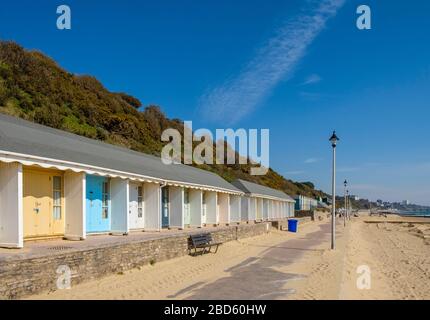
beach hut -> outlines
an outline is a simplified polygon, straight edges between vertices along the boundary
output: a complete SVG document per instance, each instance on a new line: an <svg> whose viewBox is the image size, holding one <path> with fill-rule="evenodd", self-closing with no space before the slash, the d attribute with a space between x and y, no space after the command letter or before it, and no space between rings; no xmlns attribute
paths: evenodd
<svg viewBox="0 0 430 320"><path fill-rule="evenodd" d="M232 182L233 185L246 194L244 198L247 203L249 220L259 221L271 219L276 220L287 218L287 210L282 208L289 208L291 216L294 216L294 206L295 202L293 198L281 191L240 179L239 179Z"/></svg>
<svg viewBox="0 0 430 320"><path fill-rule="evenodd" d="M168 228L170 225L170 197L169 188L168 186L164 186L161 190L161 227L164 228Z"/></svg>
<svg viewBox="0 0 430 320"><path fill-rule="evenodd" d="M300 211L309 211L314 209L317 208L318 204L318 200L305 196L301 195L297 195L295 198L295 210Z"/></svg>
<svg viewBox="0 0 430 320"><path fill-rule="evenodd" d="M145 226L144 213L145 208L144 204L145 200L144 183L136 182L130 182L129 187L129 226L130 230L142 230Z"/></svg>
<svg viewBox="0 0 430 320"><path fill-rule="evenodd" d="M126 179L113 178L86 174L86 234L113 233L126 234L129 230L129 218L127 213L129 212L129 181Z"/></svg>
<svg viewBox="0 0 430 320"><path fill-rule="evenodd" d="M100 176L90 175L86 175L86 229L87 233L92 233L109 232L111 229L111 215L110 182L109 178Z"/></svg>
<svg viewBox="0 0 430 320"><path fill-rule="evenodd" d="M251 213L250 215L251 207L250 209L251 203L251 198L246 196L242 196L241 199L241 221L244 222L248 222L250 219Z"/></svg>
<svg viewBox="0 0 430 320"><path fill-rule="evenodd" d="M231 208L230 203L230 199L229 194L223 193L222 193L218 195L219 203L218 201L219 213L219 223L222 224L229 224L230 222L230 212Z"/></svg>
<svg viewBox="0 0 430 320"><path fill-rule="evenodd" d="M262 219L264 220L268 220L269 218L269 204L270 206L269 201L270 203L269 199L264 199L263 197L262 201L263 199L263 215Z"/></svg>
<svg viewBox="0 0 430 320"><path fill-rule="evenodd" d="M184 227L190 227L191 223L191 216L190 205L189 194L190 192L188 188L185 188L184 191Z"/></svg>
<svg viewBox="0 0 430 320"><path fill-rule="evenodd" d="M205 191L204 194L204 200L205 206L204 210L205 214L205 219L204 223L207 225L213 225L215 226L219 224L219 214L218 209L219 211L218 198L218 193L213 191Z"/></svg>
<svg viewBox="0 0 430 320"><path fill-rule="evenodd" d="M240 223L241 221L241 197L236 195L230 195L229 203L230 205L230 223Z"/></svg>
<svg viewBox="0 0 430 320"><path fill-rule="evenodd" d="M24 166L23 171L23 207L24 239L47 237L63 236L65 232L64 188L64 175L62 171L39 168L31 166Z"/></svg>
<svg viewBox="0 0 430 320"><path fill-rule="evenodd" d="M22 247L25 239L60 236L67 239L78 240L97 233L126 234L131 230L159 231L164 227L202 227L204 223L220 223L221 217L228 223L230 218L229 195L240 196L244 193L214 173L184 165L164 165L160 158L72 134L9 116L0 114L0 247Z"/></svg>

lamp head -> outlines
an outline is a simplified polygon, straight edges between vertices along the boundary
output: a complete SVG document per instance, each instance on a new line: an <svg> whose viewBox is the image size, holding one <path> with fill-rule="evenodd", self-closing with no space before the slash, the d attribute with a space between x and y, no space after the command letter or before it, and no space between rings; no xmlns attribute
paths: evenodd
<svg viewBox="0 0 430 320"><path fill-rule="evenodd" d="M333 148L335 148L337 144L337 141L339 141L339 138L337 136L335 131L333 131L333 133L329 140L331 143Z"/></svg>

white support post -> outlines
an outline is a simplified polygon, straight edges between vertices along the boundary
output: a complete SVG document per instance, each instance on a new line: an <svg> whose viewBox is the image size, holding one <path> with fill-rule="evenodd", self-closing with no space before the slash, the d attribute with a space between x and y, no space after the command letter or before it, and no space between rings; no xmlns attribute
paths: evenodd
<svg viewBox="0 0 430 320"><path fill-rule="evenodd" d="M219 195L219 222L225 224L229 224L231 220L230 219L230 199L229 194L221 193Z"/></svg>
<svg viewBox="0 0 430 320"><path fill-rule="evenodd" d="M256 217L257 203L257 199L253 197L250 197L249 199L250 207L248 220L251 221L256 221Z"/></svg>
<svg viewBox="0 0 430 320"><path fill-rule="evenodd" d="M159 184L153 183L144 183L144 217L145 221L144 225L145 227L145 231L161 231L161 189Z"/></svg>
<svg viewBox="0 0 430 320"><path fill-rule="evenodd" d="M190 225L194 227L202 227L202 221L203 199L203 194L201 190L194 189L190 189L189 195L190 207L190 211L191 221Z"/></svg>
<svg viewBox="0 0 430 320"><path fill-rule="evenodd" d="M218 218L218 214L217 209L218 211L217 200L217 192L210 191L206 191L206 224L209 224L216 225L219 223Z"/></svg>
<svg viewBox="0 0 430 320"><path fill-rule="evenodd" d="M251 219L249 219L250 215L250 197L244 196L241 197L241 221L243 222L247 222Z"/></svg>
<svg viewBox="0 0 430 320"><path fill-rule="evenodd" d="M236 195L230 195L230 221L233 222L240 222L241 218L240 217L240 197Z"/></svg>
<svg viewBox="0 0 430 320"><path fill-rule="evenodd" d="M184 229L184 187L169 186L170 206L170 219L169 221L170 227Z"/></svg>
<svg viewBox="0 0 430 320"><path fill-rule="evenodd" d="M78 173L71 171L67 171L64 175L65 220L65 238L69 240L82 240L86 238L86 173Z"/></svg>
<svg viewBox="0 0 430 320"><path fill-rule="evenodd" d="M111 179L110 187L111 197L111 232L114 234L128 234L129 230L129 221L128 217L129 213L129 180L117 178L113 178L115 179Z"/></svg>
<svg viewBox="0 0 430 320"><path fill-rule="evenodd" d="M22 164L16 163L4 163L0 162L0 247L13 248L23 248L23 184Z"/></svg>

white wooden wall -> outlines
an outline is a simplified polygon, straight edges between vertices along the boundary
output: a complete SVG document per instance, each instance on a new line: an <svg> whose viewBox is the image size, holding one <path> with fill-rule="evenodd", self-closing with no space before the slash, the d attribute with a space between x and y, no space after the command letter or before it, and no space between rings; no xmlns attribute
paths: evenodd
<svg viewBox="0 0 430 320"><path fill-rule="evenodd" d="M68 171L64 173L64 178L65 220L65 238L71 240L82 240L86 238L86 173L76 173L72 171Z"/></svg>
<svg viewBox="0 0 430 320"><path fill-rule="evenodd" d="M241 221L245 222L249 221L250 213L249 214L250 208L250 204L251 200L250 197L246 196L242 196L241 199Z"/></svg>
<svg viewBox="0 0 430 320"><path fill-rule="evenodd" d="M219 218L217 202L217 192L207 191L206 192L206 224L217 224L219 223L218 218Z"/></svg>
<svg viewBox="0 0 430 320"><path fill-rule="evenodd" d="M111 205L111 233L128 233L129 231L128 219L129 205L129 180L117 178L110 179Z"/></svg>
<svg viewBox="0 0 430 320"><path fill-rule="evenodd" d="M230 195L230 221L233 222L240 222L241 220L240 214L241 210L241 206L240 196L234 195Z"/></svg>
<svg viewBox="0 0 430 320"><path fill-rule="evenodd" d="M190 189L189 193L190 209L190 225L196 227L202 227L202 190Z"/></svg>
<svg viewBox="0 0 430 320"><path fill-rule="evenodd" d="M226 224L230 223L230 199L229 194L221 193L220 192L218 196L219 198L219 222L222 223Z"/></svg>
<svg viewBox="0 0 430 320"><path fill-rule="evenodd" d="M23 186L22 165L17 163L4 163L0 162L0 246L10 248L23 248Z"/></svg>
<svg viewBox="0 0 430 320"><path fill-rule="evenodd" d="M295 215L295 203L289 203L290 207L289 213L289 217L294 217Z"/></svg>
<svg viewBox="0 0 430 320"><path fill-rule="evenodd" d="M257 201L257 199L253 197L250 197L249 200L248 220L251 221L255 221L256 219Z"/></svg>
<svg viewBox="0 0 430 320"><path fill-rule="evenodd" d="M255 198L257 199L256 214L256 219L257 221L261 221L263 217L263 199L259 198Z"/></svg>
<svg viewBox="0 0 430 320"><path fill-rule="evenodd" d="M159 184L153 183L144 183L144 207L145 231L159 231L161 228L161 189Z"/></svg>
<svg viewBox="0 0 430 320"><path fill-rule="evenodd" d="M263 220L267 220L269 217L269 200L267 199L263 199Z"/></svg>
<svg viewBox="0 0 430 320"><path fill-rule="evenodd" d="M170 212L169 226L182 229L184 228L184 189L181 187L171 186L169 187L170 207Z"/></svg>

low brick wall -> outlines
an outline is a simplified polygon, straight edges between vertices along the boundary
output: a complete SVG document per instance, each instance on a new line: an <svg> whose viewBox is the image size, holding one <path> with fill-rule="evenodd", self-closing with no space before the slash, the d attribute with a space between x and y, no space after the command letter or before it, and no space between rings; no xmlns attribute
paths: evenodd
<svg viewBox="0 0 430 320"><path fill-rule="evenodd" d="M72 272L72 285L118 273L152 263L183 256L188 254L188 234L170 236L166 233L166 237L153 240L145 240L141 242L128 243L84 250L69 252L64 252L49 256L30 259L18 259L0 262L0 299L15 299L38 293L57 289L57 268L62 265L68 266ZM211 232L215 241L226 242L255 236L270 232L269 223L259 223L251 225L241 225L224 228Z"/></svg>

